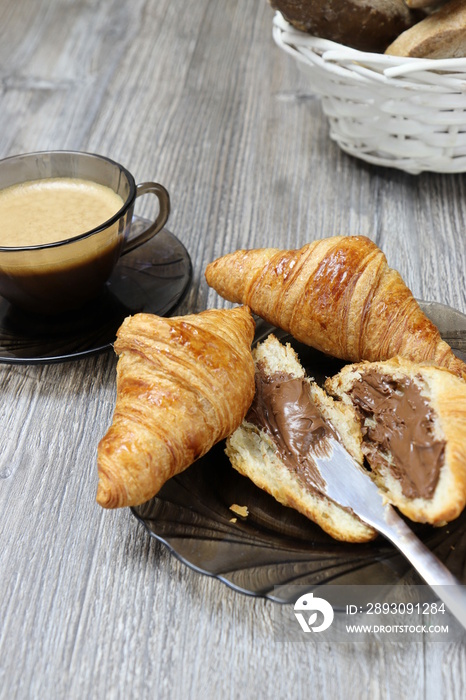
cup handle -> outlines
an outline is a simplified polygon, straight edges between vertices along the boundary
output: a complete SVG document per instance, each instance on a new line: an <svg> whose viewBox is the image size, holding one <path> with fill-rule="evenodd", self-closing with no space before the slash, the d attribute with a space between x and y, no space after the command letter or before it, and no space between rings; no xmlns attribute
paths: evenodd
<svg viewBox="0 0 466 700"><path fill-rule="evenodd" d="M159 212L156 220L141 232L134 237L126 240L121 255L125 254L145 243L158 233L163 227L168 219L170 211L170 199L167 190L160 184L152 182L145 182L136 185L136 198L145 194L154 194L159 199Z"/></svg>

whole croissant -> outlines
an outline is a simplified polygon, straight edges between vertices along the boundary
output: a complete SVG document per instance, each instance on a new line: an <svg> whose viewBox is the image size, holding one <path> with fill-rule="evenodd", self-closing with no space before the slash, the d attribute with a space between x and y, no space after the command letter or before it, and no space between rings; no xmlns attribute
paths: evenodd
<svg viewBox="0 0 466 700"><path fill-rule="evenodd" d="M112 424L98 446L98 482L97 502L106 509L141 504L154 496L168 479L182 471L204 454L217 442L231 434L241 423L254 397L254 366L251 349L255 326L251 313L247 307L237 307L230 310L211 310L181 317L165 318L143 313L127 318L118 331L115 350L119 357L117 368L117 395Z"/></svg>
<svg viewBox="0 0 466 700"><path fill-rule="evenodd" d="M425 315L397 271L390 268L384 254L369 238L361 236L337 236L313 242L298 250L261 249L237 251L216 260L208 265L205 273L208 284L227 300L248 305L253 312L270 323L289 332L298 340L336 357L354 362L364 360L374 361L387 359L399 355L417 362L428 361L447 368L466 379L466 366L441 338L438 329Z"/></svg>

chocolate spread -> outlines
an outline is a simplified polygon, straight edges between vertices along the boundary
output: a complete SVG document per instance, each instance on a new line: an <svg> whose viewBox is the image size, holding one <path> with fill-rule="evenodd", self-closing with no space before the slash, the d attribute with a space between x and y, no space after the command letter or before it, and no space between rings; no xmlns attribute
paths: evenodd
<svg viewBox="0 0 466 700"><path fill-rule="evenodd" d="M325 453L327 436L337 437L331 427L320 414L311 397L308 384L304 378L295 378L285 374L275 374L267 377L260 369L256 373L256 394L252 405L245 419L265 432L272 438L281 459L290 471L296 474L304 487L325 492L325 483L312 459L312 453L317 454Z"/></svg>
<svg viewBox="0 0 466 700"><path fill-rule="evenodd" d="M431 498L435 490L444 458L445 443L435 438L434 429L434 413L415 382L407 378L395 380L390 376L367 370L352 387L350 395L363 420L364 452L372 468L388 467L393 476L399 480L404 495L409 498Z"/></svg>

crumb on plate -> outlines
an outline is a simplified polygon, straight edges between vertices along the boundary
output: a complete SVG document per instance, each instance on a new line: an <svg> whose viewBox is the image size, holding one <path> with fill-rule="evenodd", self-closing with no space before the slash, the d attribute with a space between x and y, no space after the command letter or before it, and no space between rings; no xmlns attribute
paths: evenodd
<svg viewBox="0 0 466 700"><path fill-rule="evenodd" d="M249 513L247 506L242 506L235 504L230 505L230 510L234 512L236 514L242 517L247 517Z"/></svg>

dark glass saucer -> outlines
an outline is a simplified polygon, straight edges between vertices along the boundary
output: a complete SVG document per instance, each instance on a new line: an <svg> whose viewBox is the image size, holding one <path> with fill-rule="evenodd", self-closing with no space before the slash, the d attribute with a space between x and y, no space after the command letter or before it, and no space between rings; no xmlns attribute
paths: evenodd
<svg viewBox="0 0 466 700"><path fill-rule="evenodd" d="M118 328L126 316L141 312L146 312L164 316L172 312L183 298L191 282L192 268L190 256L181 242L165 228L147 243L122 257L100 296L77 311L51 316L28 313L13 306L0 296L0 362L11 363L48 363L76 359L110 349L115 339ZM139 217L134 217L133 230L148 223Z"/></svg>
<svg viewBox="0 0 466 700"><path fill-rule="evenodd" d="M294 510L283 506L232 468L225 454L223 441L187 470L168 481L156 497L131 511L151 535L166 545L177 558L198 572L216 577L237 591L251 595L265 597L281 603L294 602L297 585L313 587L321 584L391 586L398 584L414 585L423 583L407 560L381 536L368 544L349 544L335 541L316 525ZM466 511L456 520L443 527L438 527L409 523L414 532L461 581L466 584ZM320 384L329 376L339 371L343 363L296 341L259 320L256 331L256 342L262 340L272 331L285 342L291 342L307 371ZM466 316L447 306L433 302L419 302L424 311L434 322L457 355L466 361ZM243 517L230 510L233 504L248 507L248 517Z"/></svg>

